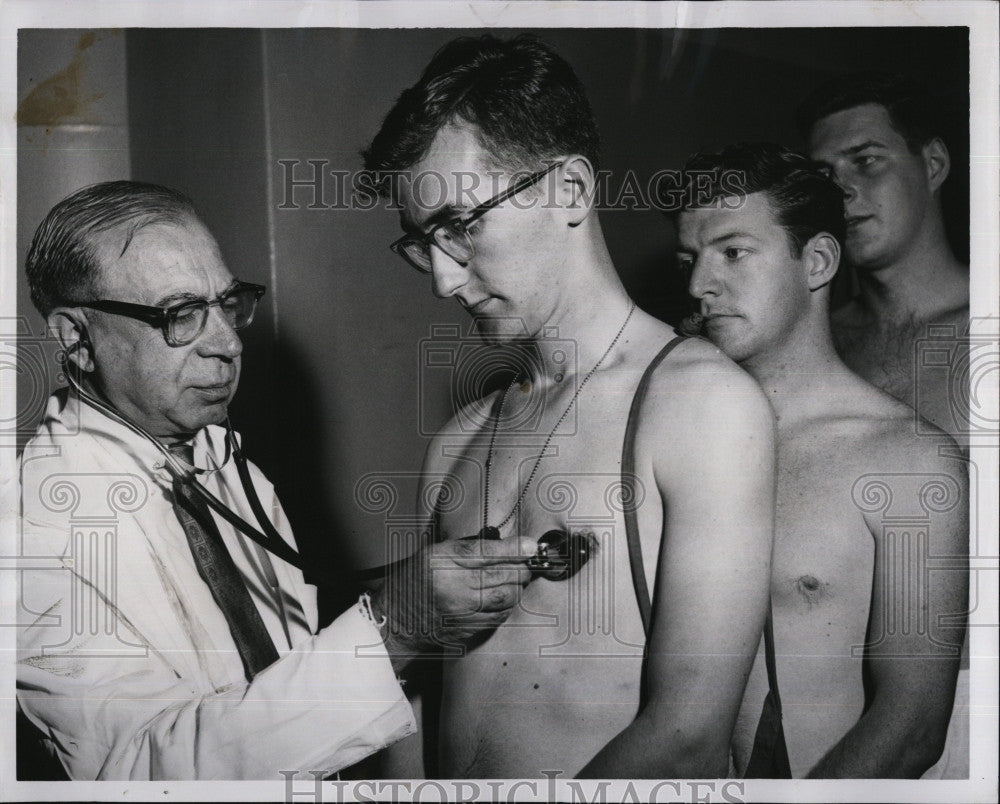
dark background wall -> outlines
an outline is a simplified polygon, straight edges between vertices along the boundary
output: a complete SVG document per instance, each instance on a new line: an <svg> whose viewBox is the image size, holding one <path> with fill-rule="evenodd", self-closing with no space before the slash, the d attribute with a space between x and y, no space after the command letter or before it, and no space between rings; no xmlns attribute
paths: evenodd
<svg viewBox="0 0 1000 804"><path fill-rule="evenodd" d="M413 82L436 49L463 31L319 29L261 30L128 30L103 80L127 102L127 171L116 161L103 171L175 186L191 195L237 277L269 284L261 315L245 338L244 378L232 414L253 458L275 482L302 543L316 558L334 556L345 567L380 563L387 512L366 510L355 499L355 485L369 473L391 473L401 496L390 517L407 516L427 437L451 413L449 372L422 366L420 343L436 324L455 324L467 331L466 315L456 304L432 298L429 282L388 251L387 244L399 234L394 212L308 208L314 192L300 187L286 199L287 160L295 160L294 178L308 178L311 159L324 161L326 170L357 170L359 153L398 94ZM942 98L953 162L949 201L957 251L967 256L968 38L966 28L851 29L599 30L546 30L537 32L573 65L587 88L604 138L603 166L611 171L612 197L630 171L643 187L658 169L679 167L690 153L739 140L767 139L800 145L792 124L792 107L816 82L840 70L873 68L906 71L926 81ZM658 211L636 209L601 213L608 243L624 281L641 306L670 322L683 315L688 300L673 265L673 230ZM81 173L79 183L65 175L51 187L38 179L48 169L37 160L19 174L19 252L22 262L31 231L47 208L72 189L95 179ZM21 284L18 311L38 328ZM59 32L32 33L33 51ZM336 187L327 178L325 203L333 203ZM25 75L19 93L35 86Z"/></svg>

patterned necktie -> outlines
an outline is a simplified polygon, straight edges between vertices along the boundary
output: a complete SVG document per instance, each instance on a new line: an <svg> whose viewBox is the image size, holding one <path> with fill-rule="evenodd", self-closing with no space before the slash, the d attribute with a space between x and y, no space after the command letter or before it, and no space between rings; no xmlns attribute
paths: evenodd
<svg viewBox="0 0 1000 804"><path fill-rule="evenodd" d="M248 681L279 658L277 651L245 584L223 541L206 503L188 483L175 478L173 484L175 512L186 534L199 575L208 586L216 603L226 618L229 628L240 654ZM193 447L189 444L180 444L170 448L171 453L189 465L193 465Z"/></svg>

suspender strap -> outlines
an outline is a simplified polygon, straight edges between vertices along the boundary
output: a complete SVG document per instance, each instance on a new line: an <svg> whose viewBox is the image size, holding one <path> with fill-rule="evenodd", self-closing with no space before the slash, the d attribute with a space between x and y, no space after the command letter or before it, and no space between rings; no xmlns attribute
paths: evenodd
<svg viewBox="0 0 1000 804"><path fill-rule="evenodd" d="M767 615L764 628L765 660L769 689L774 694L777 713L780 719L782 710L778 687L773 629L773 611L769 594Z"/></svg>
<svg viewBox="0 0 1000 804"><path fill-rule="evenodd" d="M651 618L651 602L644 569L638 530L635 482L635 444L641 409L653 373L670 352L686 338L677 336L665 345L647 367L636 389L629 413L622 452L621 475L623 509L629 558L634 588L645 634L648 640Z"/></svg>
<svg viewBox="0 0 1000 804"><path fill-rule="evenodd" d="M752 752L744 773L744 778L792 778L782 720L782 708L776 673L772 615L772 609L769 598L768 611L764 629L765 655L769 689L765 699L756 731Z"/></svg>

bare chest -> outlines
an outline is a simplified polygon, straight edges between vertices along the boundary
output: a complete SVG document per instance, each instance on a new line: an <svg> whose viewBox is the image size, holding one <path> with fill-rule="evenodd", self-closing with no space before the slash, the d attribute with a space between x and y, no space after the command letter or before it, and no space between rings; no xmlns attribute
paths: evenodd
<svg viewBox="0 0 1000 804"><path fill-rule="evenodd" d="M857 374L901 401L913 406L914 399L915 357L920 328L914 322L896 325L866 326L846 326L835 328L834 333L837 350L847 365Z"/></svg>
<svg viewBox="0 0 1000 804"><path fill-rule="evenodd" d="M477 533L486 525L498 528L503 539L515 534L539 537L549 530L595 531L617 530L621 524L621 453L630 396L616 393L612 385L587 388L590 393L575 400L568 392L539 401L516 390L509 393L499 420L486 419L475 435L451 446L442 443L442 459L463 503L439 508L438 524L443 538L459 538Z"/></svg>
<svg viewBox="0 0 1000 804"><path fill-rule="evenodd" d="M842 454L843 446L834 439L827 440L810 438L782 444L779 454L779 466L775 542L773 555L772 592L775 608L791 616L806 619L814 617L860 625L866 621L871 589L874 563L874 543L857 496L857 487L866 473Z"/></svg>
<svg viewBox="0 0 1000 804"><path fill-rule="evenodd" d="M623 513L621 475L621 453L630 397L607 384L591 389L591 396L578 398L566 414L566 404L561 400L531 428L486 430L454 455L450 467L467 503L440 515L439 526L446 539L477 534L484 525L498 528L503 539L517 534L537 540L553 531L585 535L591 547L590 559L577 576L564 581L534 580L523 593L521 609L509 619L513 630L501 631L491 641L494 645L522 643L524 635L515 631L520 624L533 627L532 633L542 639L532 642L532 650L546 651L544 639L575 645L562 651L582 655L640 651L643 640L634 600Z"/></svg>
<svg viewBox="0 0 1000 804"><path fill-rule="evenodd" d="M498 528L505 539L516 533L535 539L552 530L589 533L593 546L590 560L575 576L561 582L539 577L529 583L509 621L445 670L446 704L441 713L454 738L445 740L456 773L536 774L546 751L561 746L551 760L565 759L566 745L578 745L577 768L633 718L638 701L644 638L633 588L622 509L620 465L631 391L609 383L588 390L564 417L565 402L529 429L498 429L495 438L490 427L454 451L449 464L467 503L440 513L438 526L448 539L475 534L485 523ZM531 747L525 746L526 723L538 726ZM515 751L503 735L518 734Z"/></svg>
<svg viewBox="0 0 1000 804"><path fill-rule="evenodd" d="M841 326L834 329L837 351L850 369L869 382L914 409L923 418L962 441L964 407L968 401L969 349L968 339L960 336L968 320L951 319L940 322L911 322L865 326ZM922 424L915 420L915 427L920 428Z"/></svg>

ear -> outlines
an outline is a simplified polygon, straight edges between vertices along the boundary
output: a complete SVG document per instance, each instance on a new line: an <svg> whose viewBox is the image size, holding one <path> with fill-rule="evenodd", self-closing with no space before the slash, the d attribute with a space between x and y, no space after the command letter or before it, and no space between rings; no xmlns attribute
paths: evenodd
<svg viewBox="0 0 1000 804"><path fill-rule="evenodd" d="M577 153L566 158L563 165L557 172L558 179L557 194L558 203L567 215L569 226L577 226L590 215L595 200L596 180L594 168L587 158Z"/></svg>
<svg viewBox="0 0 1000 804"><path fill-rule="evenodd" d="M85 314L80 308L68 307L57 307L50 312L47 321L49 330L58 339L67 359L73 362L80 371L88 373L94 371L95 366L93 352L93 348L88 335L88 322Z"/></svg>
<svg viewBox="0 0 1000 804"><path fill-rule="evenodd" d="M928 178L932 192L938 191L950 172L950 156L947 148L942 140L938 138L934 138L926 144L921 149L925 164Z"/></svg>
<svg viewBox="0 0 1000 804"><path fill-rule="evenodd" d="M830 283L836 274L839 266L841 251L838 241L831 235L825 232L821 232L812 237L804 246L802 255L807 267L807 280L810 292L816 291Z"/></svg>

